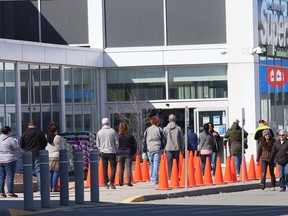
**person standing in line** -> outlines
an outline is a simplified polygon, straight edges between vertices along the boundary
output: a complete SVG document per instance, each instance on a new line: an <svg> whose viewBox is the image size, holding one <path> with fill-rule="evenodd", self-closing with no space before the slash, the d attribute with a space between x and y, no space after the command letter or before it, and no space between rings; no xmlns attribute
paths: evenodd
<svg viewBox="0 0 288 216"><path fill-rule="evenodd" d="M190 126L189 125L187 134L188 146L188 151L192 151L194 157L196 151L197 151L198 140L198 136L197 135L194 131L192 126Z"/></svg>
<svg viewBox="0 0 288 216"><path fill-rule="evenodd" d="M119 131L118 135L119 141L118 158L119 166L120 164L119 181L119 186L123 186L124 168L126 162L127 176L127 186L134 186L131 184L132 164L133 158L136 153L137 149L137 145L136 140L134 136L128 133L128 125L125 123L120 123L119 126Z"/></svg>
<svg viewBox="0 0 288 216"><path fill-rule="evenodd" d="M208 157L211 163L213 146L216 145L216 141L211 131L212 131L212 127L210 123L205 123L203 126L204 131L202 131L199 135L199 145L200 153L201 165L202 175L204 175L205 168L206 164L206 158ZM210 167L212 165L210 164L209 164Z"/></svg>
<svg viewBox="0 0 288 216"><path fill-rule="evenodd" d="M258 166L260 158L262 162L262 175L260 185L260 187L263 191L266 187L266 176L267 166L269 166L269 171L270 171L272 187L271 190L274 191L275 191L276 184L276 180L274 172L274 166L275 168L274 159L270 161L270 157L274 143L275 143L275 139L271 137L270 131L268 129L264 130L263 129L262 135L263 133L263 137L259 139L259 143L257 150L257 156L256 161Z"/></svg>
<svg viewBox="0 0 288 216"><path fill-rule="evenodd" d="M20 148L19 144L17 139L11 137L12 133L12 131L11 127L7 126L6 126L1 129L2 134L0 136L0 196L1 198L10 197L17 197L19 196L14 193L14 178L16 170L16 164L18 159L16 155L17 152ZM8 192L6 196L4 189L5 182L5 178L6 180Z"/></svg>
<svg viewBox="0 0 288 216"><path fill-rule="evenodd" d="M143 148L143 152L146 153L147 151L148 155L150 168L150 179L153 184L158 184L159 182L158 171L159 173L159 167L161 159L161 155L164 148L163 143L163 137L164 137L162 129L158 126L160 124L160 120L157 116L153 116L150 120L151 126L146 129L144 133Z"/></svg>
<svg viewBox="0 0 288 216"><path fill-rule="evenodd" d="M218 153L220 153L220 144L221 138L218 132L214 130L214 125L211 123L209 123L209 131L211 132L215 139L216 143L217 144L213 145L211 161L212 172L213 176L215 175L216 167L216 161Z"/></svg>
<svg viewBox="0 0 288 216"><path fill-rule="evenodd" d="M288 153L287 155L288 149L288 145L287 134L285 130L280 130L279 133L279 140L276 140L275 144L273 145L272 152L270 156L270 161L272 162L275 156L275 162L279 163L278 164L279 172L280 176L279 180L280 184L280 192L285 192L286 188L286 186L288 183Z"/></svg>
<svg viewBox="0 0 288 216"><path fill-rule="evenodd" d="M229 140L230 146L231 146L230 153L231 156L234 156L235 165L236 167L236 171L237 177L239 177L241 164L242 162L242 129L239 125L239 120L237 119L236 118L232 125L226 132L224 136L225 139ZM244 129L244 138L247 138L248 134Z"/></svg>
<svg viewBox="0 0 288 216"><path fill-rule="evenodd" d="M262 132L265 130L269 130L270 134L271 137L274 138L274 134L271 128L270 128L265 120L260 119L258 122L259 126L256 129L254 133L254 140L256 140L259 145L258 141L259 143L260 138L262 138L263 137Z"/></svg>
<svg viewBox="0 0 288 216"><path fill-rule="evenodd" d="M58 125L54 122L53 122L49 124L47 138L48 144L47 142L46 150L48 150L49 154L49 160L50 180L50 191L53 192L61 192L58 188L59 168L59 152L60 150L65 148L64 142L61 136L57 135L58 127Z"/></svg>
<svg viewBox="0 0 288 216"><path fill-rule="evenodd" d="M167 156L168 173L168 177L170 180L171 176L171 175L173 160L176 159L177 163L177 167L179 162L179 157L180 151L184 153L185 146L184 137L181 129L176 123L176 117L174 114L170 114L168 118L169 122L167 126L164 128L163 133L166 141L165 152Z"/></svg>
<svg viewBox="0 0 288 216"><path fill-rule="evenodd" d="M110 188L115 189L114 183L116 170L117 161L116 160L116 154L118 150L119 145L119 141L118 136L115 130L109 126L110 122L108 118L103 118L102 121L102 127L98 132L96 138L96 145L100 153L102 160L103 166L104 178L105 188L108 189ZM110 162L111 172L110 178L109 180L108 173L108 162Z"/></svg>
<svg viewBox="0 0 288 216"><path fill-rule="evenodd" d="M20 139L20 147L26 151L31 151L32 153L34 176L35 174L37 178L37 182L38 190L41 191L40 176L40 171L39 154L40 150L45 150L45 149L47 145L47 140L45 135L43 131L39 130L35 121L31 120L28 125L28 127L22 135Z"/></svg>

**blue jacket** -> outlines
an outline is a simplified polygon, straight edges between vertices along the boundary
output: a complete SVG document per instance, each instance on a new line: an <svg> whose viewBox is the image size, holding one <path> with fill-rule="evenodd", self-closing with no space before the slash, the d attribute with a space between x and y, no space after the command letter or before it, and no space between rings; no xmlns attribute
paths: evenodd
<svg viewBox="0 0 288 216"><path fill-rule="evenodd" d="M188 144L188 150L192 150L193 151L197 150L198 141L198 137L197 134L190 130L187 132Z"/></svg>

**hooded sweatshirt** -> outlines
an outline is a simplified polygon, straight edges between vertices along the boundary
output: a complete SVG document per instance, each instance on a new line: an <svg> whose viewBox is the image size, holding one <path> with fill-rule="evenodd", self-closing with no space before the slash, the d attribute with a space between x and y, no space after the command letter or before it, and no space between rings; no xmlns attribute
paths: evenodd
<svg viewBox="0 0 288 216"><path fill-rule="evenodd" d="M181 129L175 122L171 122L164 128L163 132L166 139L167 140L165 150L168 151L183 151L184 149L185 144L184 143L184 137Z"/></svg>
<svg viewBox="0 0 288 216"><path fill-rule="evenodd" d="M32 153L32 157L34 158L39 156L39 151L41 150L45 150L45 148L47 145L47 140L44 133L37 128L27 128L25 132L22 135L20 139L20 142L21 148L25 150L26 151L31 151Z"/></svg>
<svg viewBox="0 0 288 216"><path fill-rule="evenodd" d="M14 138L6 135L5 134L1 134L0 137L0 163L8 163L14 161L18 159L16 155L16 153L20 148L18 141Z"/></svg>

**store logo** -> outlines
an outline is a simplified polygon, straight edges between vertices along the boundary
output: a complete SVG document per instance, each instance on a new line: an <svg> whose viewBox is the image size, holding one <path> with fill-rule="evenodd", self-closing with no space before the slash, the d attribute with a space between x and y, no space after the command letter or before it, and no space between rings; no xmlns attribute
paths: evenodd
<svg viewBox="0 0 288 216"><path fill-rule="evenodd" d="M268 67L267 79L270 86L274 88L276 87L280 88L286 85L288 78L288 73L286 69L287 68L272 67Z"/></svg>

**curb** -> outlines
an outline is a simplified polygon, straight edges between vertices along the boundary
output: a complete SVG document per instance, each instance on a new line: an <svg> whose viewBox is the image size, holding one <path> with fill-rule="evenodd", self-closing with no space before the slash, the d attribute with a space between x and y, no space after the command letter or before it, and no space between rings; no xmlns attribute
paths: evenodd
<svg viewBox="0 0 288 216"><path fill-rule="evenodd" d="M195 196L210 195L223 193L236 192L244 191L248 190L259 189L259 182L255 183L249 184L246 185L244 184L238 185L230 185L228 186L226 185L222 187L211 188L207 188L199 189L191 191L185 191L170 193L149 195L135 196L129 198L122 201L122 203L126 203L139 202L157 200L161 199L176 198L184 197L189 196L187 197Z"/></svg>

